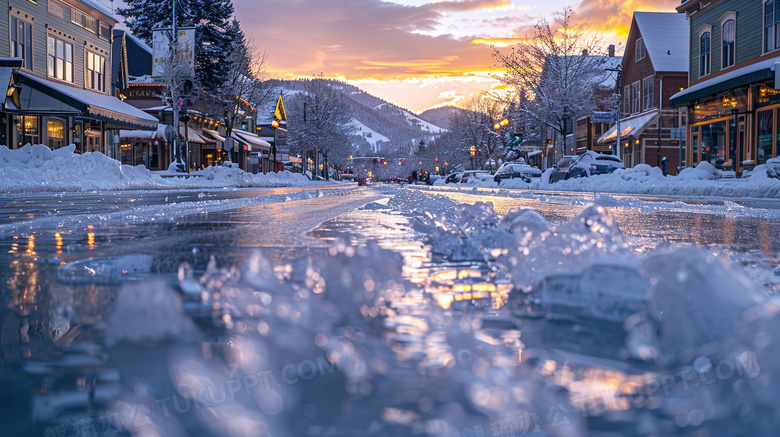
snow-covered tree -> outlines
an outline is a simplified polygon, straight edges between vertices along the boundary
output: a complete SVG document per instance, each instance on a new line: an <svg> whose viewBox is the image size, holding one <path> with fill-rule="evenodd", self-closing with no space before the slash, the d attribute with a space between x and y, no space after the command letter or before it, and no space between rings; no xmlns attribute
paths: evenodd
<svg viewBox="0 0 780 437"><path fill-rule="evenodd" d="M587 22L577 23L573 21L571 9L567 8L557 16L555 26L543 18L535 26L533 36L506 52L494 47L494 56L503 72L495 77L512 88L514 93L511 99L516 102L518 114L539 124L552 127L559 132L564 132L564 123L573 125L577 117L589 114L604 94L597 91L602 87L609 73L604 70L611 65L599 36L594 32L589 31Z"/></svg>
<svg viewBox="0 0 780 437"><path fill-rule="evenodd" d="M231 35L228 31L234 11L232 0L189 0L185 2L177 0L177 27L194 26L196 30L195 61L196 77L199 87L206 90L213 89L220 85L228 72L229 66L228 58L231 53L225 49L231 45ZM152 33L154 29L172 27L172 16L173 2L168 0L124 0L127 7L117 9L117 13L125 19L125 23L134 35L142 39L148 44L152 45Z"/></svg>

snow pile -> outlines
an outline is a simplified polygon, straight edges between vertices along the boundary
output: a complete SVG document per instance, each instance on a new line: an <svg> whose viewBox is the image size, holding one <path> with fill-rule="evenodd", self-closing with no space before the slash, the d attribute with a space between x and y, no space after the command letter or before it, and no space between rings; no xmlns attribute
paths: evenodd
<svg viewBox="0 0 780 437"><path fill-rule="evenodd" d="M780 158L772 158L777 161L769 160L766 165L760 165L740 179L726 178L724 173L707 162L701 162L694 168L685 168L677 176L664 176L660 167L651 167L646 164L640 164L632 168L618 169L612 174L599 175L563 180L553 183L548 182L553 169L547 169L539 180L533 180L529 183L516 179L503 180L497 185L492 179L484 181L470 179L467 184L447 184L437 180L435 186L458 187L502 188L627 194L741 197L763 198L780 197ZM771 174L776 174L778 178L773 178Z"/></svg>
<svg viewBox="0 0 780 437"><path fill-rule="evenodd" d="M324 182L312 182L304 175L286 171L282 172L256 175L245 172L234 165L214 166L186 175L173 171L174 166L165 172L151 172L142 165L136 166L125 165L98 152L75 153L75 145L52 150L44 145L29 145L12 150L0 145L0 191L8 193L25 193L43 191L77 191L100 190L192 188L253 187L294 187L321 184ZM182 176L164 179L160 176L170 175Z"/></svg>
<svg viewBox="0 0 780 437"><path fill-rule="evenodd" d="M124 165L98 152L90 152L82 154L75 154L75 144L52 151L44 145L28 145L18 149L12 150L0 145L0 191L9 192L22 192L82 190L131 189L151 189L169 187L168 183L158 176L153 175L142 166L135 167Z"/></svg>

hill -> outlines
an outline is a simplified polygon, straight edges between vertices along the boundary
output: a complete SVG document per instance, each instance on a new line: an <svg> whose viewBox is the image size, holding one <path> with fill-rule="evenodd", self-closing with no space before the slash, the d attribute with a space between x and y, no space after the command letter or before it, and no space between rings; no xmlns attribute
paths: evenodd
<svg viewBox="0 0 780 437"><path fill-rule="evenodd" d="M334 89L338 90L342 95L349 108L353 123L356 129L356 133L353 137L353 148L363 155L370 154L380 154L389 156L398 155L404 155L415 150L419 142L426 142L447 130L423 119L403 108L367 93L355 86L338 81L328 80ZM291 96L304 91L305 80L276 80L271 85L275 88L280 90L283 96ZM279 95L278 90L273 93Z"/></svg>
<svg viewBox="0 0 780 437"><path fill-rule="evenodd" d="M418 117L434 125L439 126L445 129L451 129L450 121L454 115L467 110L452 106L441 107L427 110L419 114Z"/></svg>

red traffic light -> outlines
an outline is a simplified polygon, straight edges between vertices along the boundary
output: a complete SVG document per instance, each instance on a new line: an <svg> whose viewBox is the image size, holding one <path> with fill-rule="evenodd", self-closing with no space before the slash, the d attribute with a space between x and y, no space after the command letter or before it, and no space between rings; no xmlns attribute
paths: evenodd
<svg viewBox="0 0 780 437"><path fill-rule="evenodd" d="M438 162L438 157L434 158L434 161L437 162Z"/></svg>

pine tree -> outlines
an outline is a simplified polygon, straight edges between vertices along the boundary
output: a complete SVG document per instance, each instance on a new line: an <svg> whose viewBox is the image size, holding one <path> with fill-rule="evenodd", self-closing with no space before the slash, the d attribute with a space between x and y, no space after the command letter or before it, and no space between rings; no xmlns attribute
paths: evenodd
<svg viewBox="0 0 780 437"><path fill-rule="evenodd" d="M234 10L232 0L177 0L177 27L194 26L196 29L196 76L198 88L208 90L219 86L229 68L227 60L230 55L231 38L235 36L235 32L228 31ZM125 0L127 7L118 9L116 13L125 18L125 23L134 35L151 45L153 30L159 28L170 28L172 24L172 14L173 2L169 0Z"/></svg>

